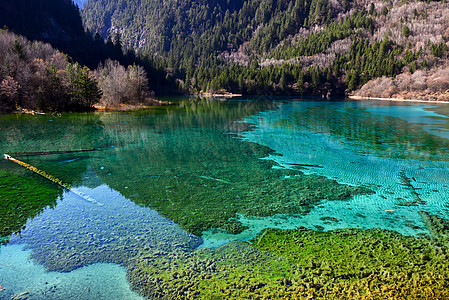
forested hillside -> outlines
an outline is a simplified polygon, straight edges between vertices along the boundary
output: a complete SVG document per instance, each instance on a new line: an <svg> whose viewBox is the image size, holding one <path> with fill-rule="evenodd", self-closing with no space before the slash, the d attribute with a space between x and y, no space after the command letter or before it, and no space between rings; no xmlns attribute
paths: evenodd
<svg viewBox="0 0 449 300"><path fill-rule="evenodd" d="M125 46L134 49L168 71L168 76L177 82L179 89L191 92L224 90L235 93L264 94L306 94L326 96L339 95L357 90L368 82L375 86L371 80L383 77L391 81L392 86L396 84L393 79L400 74L419 74L427 76L437 69L443 72L448 67L449 7L445 2L435 1L422 2L418 1L316 0L230 0L226 1L186 0L87 0L82 11L84 25L93 32L98 32L103 38L118 37ZM446 83L439 81L438 90L441 96ZM420 87L428 90L430 83ZM395 87L389 90L394 94Z"/></svg>
<svg viewBox="0 0 449 300"><path fill-rule="evenodd" d="M0 112L5 112L33 110L54 112L84 110L92 109L93 105L99 103L104 106L118 106L123 103L130 104L137 102L141 103L147 101L149 97L149 92L147 75L142 66L134 65L125 68L116 61L108 60L93 71L86 67L74 62L66 55L46 43L36 41L32 42L23 37L4 30L0 30Z"/></svg>
<svg viewBox="0 0 449 300"><path fill-rule="evenodd" d="M124 64L132 64L135 59L133 51L122 53L121 47L113 41L106 43L99 36L95 37L89 32L84 29L79 11L77 5L71 0L42 0L36 1L18 0L16 1L9 1L4 4L0 10L0 28L5 28L12 32L24 36L28 39L33 40L37 40L50 43L53 47L58 49L69 55L81 64L85 64L92 68L96 67L99 62L109 58L121 61Z"/></svg>
<svg viewBox="0 0 449 300"><path fill-rule="evenodd" d="M91 109L98 101L103 106L116 106L149 101L152 93L149 84L160 89L165 87L165 72L152 67L151 62L138 59L132 50L126 51L118 39L104 41L99 35L95 36L84 30L78 8L72 0L48 0L32 1L19 0L3 3L0 13L0 31L0 112L22 110L59 111Z"/></svg>

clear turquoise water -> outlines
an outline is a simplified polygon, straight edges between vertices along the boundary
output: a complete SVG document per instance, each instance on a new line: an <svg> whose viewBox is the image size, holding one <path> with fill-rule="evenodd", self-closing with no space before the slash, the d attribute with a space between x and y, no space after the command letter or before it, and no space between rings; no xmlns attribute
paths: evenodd
<svg viewBox="0 0 449 300"><path fill-rule="evenodd" d="M269 99L221 101L184 99L171 107L128 113L100 113L26 116L0 115L0 150L51 174L74 187L73 191L65 190L9 161L0 160L0 222L4 243L0 250L0 285L7 288L0 293L0 298L8 299L14 294L29 291L31 299L139 299L126 282L126 262L143 250L178 251L193 251L199 247L216 247L233 240L248 241L267 227L294 228L300 226L320 230L331 230L337 228L382 228L394 230L406 235L429 234L417 212L421 209L448 219L449 172L448 105L434 105L345 101L321 102L310 100L277 100ZM335 183L320 178L331 179L344 186L369 188L373 193L355 194L344 200L327 192L325 199L303 204L299 196L306 188L311 195L318 193L317 181L327 186ZM421 201L417 204L412 190L401 182L401 174L407 177ZM68 151L91 150L87 152L53 153L30 155L22 152Z"/></svg>

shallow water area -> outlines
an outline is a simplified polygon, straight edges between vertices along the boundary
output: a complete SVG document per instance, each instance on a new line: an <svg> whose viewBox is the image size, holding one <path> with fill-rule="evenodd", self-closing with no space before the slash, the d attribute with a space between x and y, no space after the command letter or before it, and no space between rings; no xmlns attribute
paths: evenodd
<svg viewBox="0 0 449 300"><path fill-rule="evenodd" d="M111 299L111 294L117 299L138 300L144 298L131 290L129 283L126 278L126 269L119 265L108 263L97 263L83 267L69 273L51 272L46 271L42 265L37 264L29 257L32 251L23 249L24 245L9 245L0 247L0 268L2 279L1 285L6 288L1 294L1 299L9 299L14 295L25 293L29 300L54 299Z"/></svg>
<svg viewBox="0 0 449 300"><path fill-rule="evenodd" d="M269 258L244 246L219 247L234 241L251 241L267 228L294 229L302 226L317 231L351 228L365 229L378 228L393 230L408 236L430 235L418 211L449 219L449 142L445 133L449 117L438 112L441 106L432 105L345 101L323 102L305 99L243 99L220 101L205 99L180 99L177 104L163 109L121 113L64 114L60 116L0 116L0 150L68 184L64 188L9 160L0 160L0 234L5 245L0 248L0 285L6 289L0 292L0 299L29 290L29 299L139 299L133 288L137 290L143 275L140 266L149 261L159 264L174 278L169 282L183 279L169 272L170 259L178 257L187 264L198 263L198 268L188 272L214 272L214 263L198 260L196 255L212 260L219 253L226 253L217 260L225 265L227 252L242 248L264 261ZM226 272L234 273L232 265ZM219 248L211 251L199 248Z"/></svg>
<svg viewBox="0 0 449 300"><path fill-rule="evenodd" d="M447 139L437 139L433 134L439 125L448 123L449 119L432 111L430 106L420 104L407 106L364 102L338 102L334 103L312 102L285 102L279 105L279 110L265 112L257 116L248 118L244 121L255 124L254 130L243 134L244 139L265 145L282 155L271 155L267 159L273 160L287 168L300 168L305 174L319 174L346 184L367 186L376 192L372 195L359 195L346 202L325 201L307 215L298 217L284 216L269 220L253 218L245 218L240 221L252 227L294 228L300 225L313 229L330 230L338 228L382 228L394 230L406 235L417 235L427 232L417 211L424 210L446 217L449 213L446 196L449 192L448 149ZM395 142L385 146L375 138L382 136L382 131L375 127L384 121L385 116L406 121L405 123L399 122L397 128L384 125L383 130L388 129L388 134L397 136ZM424 145L422 139L414 143L402 131L413 136L415 129L431 145ZM366 129L358 122L362 114L368 114L373 120ZM401 173L410 178L413 190L401 181ZM333 120L327 109L340 112L338 120ZM349 128L347 132L338 132L336 121ZM414 189L422 200L422 204L413 203ZM297 121L299 113L304 120ZM436 115L443 120L434 121ZM437 144L442 140L447 144ZM405 129L401 127L406 125L411 126ZM375 149L380 144L383 148Z"/></svg>

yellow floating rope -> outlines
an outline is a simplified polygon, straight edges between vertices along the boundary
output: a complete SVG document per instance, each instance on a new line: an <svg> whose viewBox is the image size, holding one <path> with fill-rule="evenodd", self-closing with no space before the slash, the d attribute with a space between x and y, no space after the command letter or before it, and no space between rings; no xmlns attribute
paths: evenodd
<svg viewBox="0 0 449 300"><path fill-rule="evenodd" d="M11 156L7 154L4 154L4 158L11 161L16 163L37 174L70 191L82 198L84 200L88 202L102 206L103 204L97 201L91 197L75 189L69 184L65 183L61 180L48 173L33 166L29 164L16 159Z"/></svg>

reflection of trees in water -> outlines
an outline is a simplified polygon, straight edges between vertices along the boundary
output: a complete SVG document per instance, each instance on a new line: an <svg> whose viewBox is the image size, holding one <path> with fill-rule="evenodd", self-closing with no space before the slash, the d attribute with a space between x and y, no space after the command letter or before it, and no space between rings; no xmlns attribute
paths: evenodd
<svg viewBox="0 0 449 300"><path fill-rule="evenodd" d="M0 153L10 153L15 152L15 157L45 171L69 184L75 185L80 184L86 171L92 152L59 154L45 153L51 151L70 151L84 149L91 149L104 147L103 140L103 126L97 114L79 114L73 115L52 116L4 115L0 117ZM58 198L62 193L62 188L22 167L8 161L1 161L0 168L0 198L2 202L0 216L0 236L5 236L23 229L28 219L34 217L46 208L55 206ZM41 152L37 155L22 154L23 152Z"/></svg>
<svg viewBox="0 0 449 300"><path fill-rule="evenodd" d="M350 198L353 193L367 192L362 189L340 185L333 181L317 176L304 176L299 170L273 169L274 162L260 159L274 153L271 149L254 143L244 142L225 132L235 120L240 120L249 115L253 115L267 107L267 103L253 103L239 102L228 104L203 100L204 102L186 102L179 105L176 113L169 113L161 119L157 115L149 119L143 118L131 124L126 122L126 114L106 115L102 120L105 125L105 130L118 146L108 151L108 156L96 159L92 166L104 182L135 202L155 209L163 215L179 224L188 231L198 234L209 228L221 228L232 233L240 233L245 228L235 218L240 214L248 216L269 216L274 214L291 213L298 214L308 212L314 204L324 199L333 200L342 200ZM293 178L285 178L293 175L299 175Z"/></svg>
<svg viewBox="0 0 449 300"><path fill-rule="evenodd" d="M80 152L56 154L51 151L59 152L79 150L104 149L105 147L103 132L103 126L97 114L72 114L56 116L48 115L35 117L33 116L13 116L16 120L12 120L12 116L3 116L0 120L0 125L2 129L0 135L0 153L14 153L15 158L19 159L36 167L43 170L69 184L76 185L80 183L83 175L87 168L89 158L97 152ZM31 155L23 154L23 152L38 152L42 155Z"/></svg>
<svg viewBox="0 0 449 300"><path fill-rule="evenodd" d="M345 109L339 110L321 106L305 109L299 112L294 112L292 116L278 122L281 127L298 128L307 128L313 132L320 133L329 133L343 139L348 143L362 148L369 153L382 157L412 159L447 160L447 150L449 146L449 142L445 139L429 133L420 126L395 117L388 116L380 117L369 112L358 109Z"/></svg>

